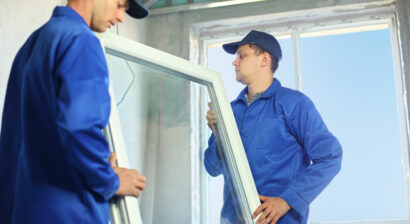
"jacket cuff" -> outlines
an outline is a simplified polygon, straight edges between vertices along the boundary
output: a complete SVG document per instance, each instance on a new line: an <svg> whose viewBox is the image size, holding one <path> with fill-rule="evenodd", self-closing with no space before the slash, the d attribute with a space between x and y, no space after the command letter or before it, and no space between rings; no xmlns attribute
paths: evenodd
<svg viewBox="0 0 410 224"><path fill-rule="evenodd" d="M118 190L120 186L119 178L117 174L114 174L114 181L111 183L109 188L107 188L107 190L103 192L102 193L103 198L107 201L113 197L114 195Z"/></svg>
<svg viewBox="0 0 410 224"><path fill-rule="evenodd" d="M288 188L280 195L280 199L281 198L287 202L295 211L299 213L299 215L304 216L307 212L309 207L309 203L306 202L297 192L290 188Z"/></svg>
<svg viewBox="0 0 410 224"><path fill-rule="evenodd" d="M223 169L221 159L219 155L218 150L216 146L216 141L213 135L212 135L208 142L208 147L206 151L205 152L204 164L207 171L210 175L215 177L222 173L223 173Z"/></svg>

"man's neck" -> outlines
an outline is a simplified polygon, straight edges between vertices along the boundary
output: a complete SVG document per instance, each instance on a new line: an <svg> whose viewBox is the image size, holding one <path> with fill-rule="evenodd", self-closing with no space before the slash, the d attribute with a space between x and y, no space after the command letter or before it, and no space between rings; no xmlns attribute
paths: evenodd
<svg viewBox="0 0 410 224"><path fill-rule="evenodd" d="M87 24L89 26L90 26L91 18L92 2L90 1L72 0L70 1L68 1L67 6L71 7L71 8L79 14L84 20Z"/></svg>
<svg viewBox="0 0 410 224"><path fill-rule="evenodd" d="M252 99L253 96L258 93L263 92L267 89L269 88L269 87L273 82L273 76L270 77L266 79L258 80L258 82L255 82L249 85L248 86L248 94L247 92L248 99Z"/></svg>

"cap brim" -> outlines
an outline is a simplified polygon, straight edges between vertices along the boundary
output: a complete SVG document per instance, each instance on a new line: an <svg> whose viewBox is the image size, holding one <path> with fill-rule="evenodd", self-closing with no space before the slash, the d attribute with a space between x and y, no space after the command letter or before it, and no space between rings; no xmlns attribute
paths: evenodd
<svg viewBox="0 0 410 224"><path fill-rule="evenodd" d="M148 10L140 0L131 0L130 3L129 9L126 11L128 15L129 15L134 18L140 19L145 17L149 15L149 11Z"/></svg>
<svg viewBox="0 0 410 224"><path fill-rule="evenodd" d="M248 42L241 41L237 41L239 42L234 42L226 44L223 45L223 49L228 53L231 54L235 54L239 46L240 46L247 43Z"/></svg>

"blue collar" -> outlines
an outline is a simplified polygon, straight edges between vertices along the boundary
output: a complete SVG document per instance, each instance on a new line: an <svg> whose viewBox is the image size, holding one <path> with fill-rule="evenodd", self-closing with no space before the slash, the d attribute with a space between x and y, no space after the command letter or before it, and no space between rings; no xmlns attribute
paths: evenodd
<svg viewBox="0 0 410 224"><path fill-rule="evenodd" d="M61 16L69 17L77 21L79 21L83 23L88 27L88 25L85 21L81 15L80 15L74 10L71 7L67 6L56 6L53 11L52 18L55 17L63 17Z"/></svg>
<svg viewBox="0 0 410 224"><path fill-rule="evenodd" d="M273 82L260 97L261 98L268 98L276 94L281 87L281 84L279 80L275 78ZM245 87L240 93L238 97L232 102L235 103L239 101L244 101L242 102L247 103L247 99L246 99L245 95L248 91L248 87Z"/></svg>

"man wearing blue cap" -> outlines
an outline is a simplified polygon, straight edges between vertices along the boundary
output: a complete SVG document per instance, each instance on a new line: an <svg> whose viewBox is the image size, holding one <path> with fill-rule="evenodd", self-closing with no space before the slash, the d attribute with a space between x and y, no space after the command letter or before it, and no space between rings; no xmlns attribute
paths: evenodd
<svg viewBox="0 0 410 224"><path fill-rule="evenodd" d="M236 74L236 80L247 86L231 104L257 190L262 203L253 214L253 218L259 216L257 223L299 224L307 222L308 217L309 205L328 184L339 171L341 167L342 149L338 141L328 130L322 119L311 100L300 92L283 87L274 75L282 56L281 48L278 42L273 36L266 33L253 30L240 41L223 45L224 50L231 54L238 54L233 63ZM211 135L205 155L205 166L210 175L216 176L224 172L217 149L214 135ZM230 193L226 183L224 189L224 203L221 216L222 223L242 223L243 219L235 211L236 201ZM214 131L216 127L216 116L211 108L207 114L208 126Z"/></svg>
<svg viewBox="0 0 410 224"><path fill-rule="evenodd" d="M2 129L0 137L0 224L17 223L51 223L55 224L94 223L108 224L110 219L108 201L114 194L138 196L145 185L145 177L139 174L136 170L114 167L115 159L107 160L110 155L108 145L101 130L107 125L110 109L110 97L108 91L108 71L102 48L99 41L92 31L103 32L109 27L119 22L123 22L125 12L136 18L143 18L149 14L140 0L68 0L67 7L56 7L50 20L31 35L19 51L13 63L8 83L2 121Z"/></svg>

